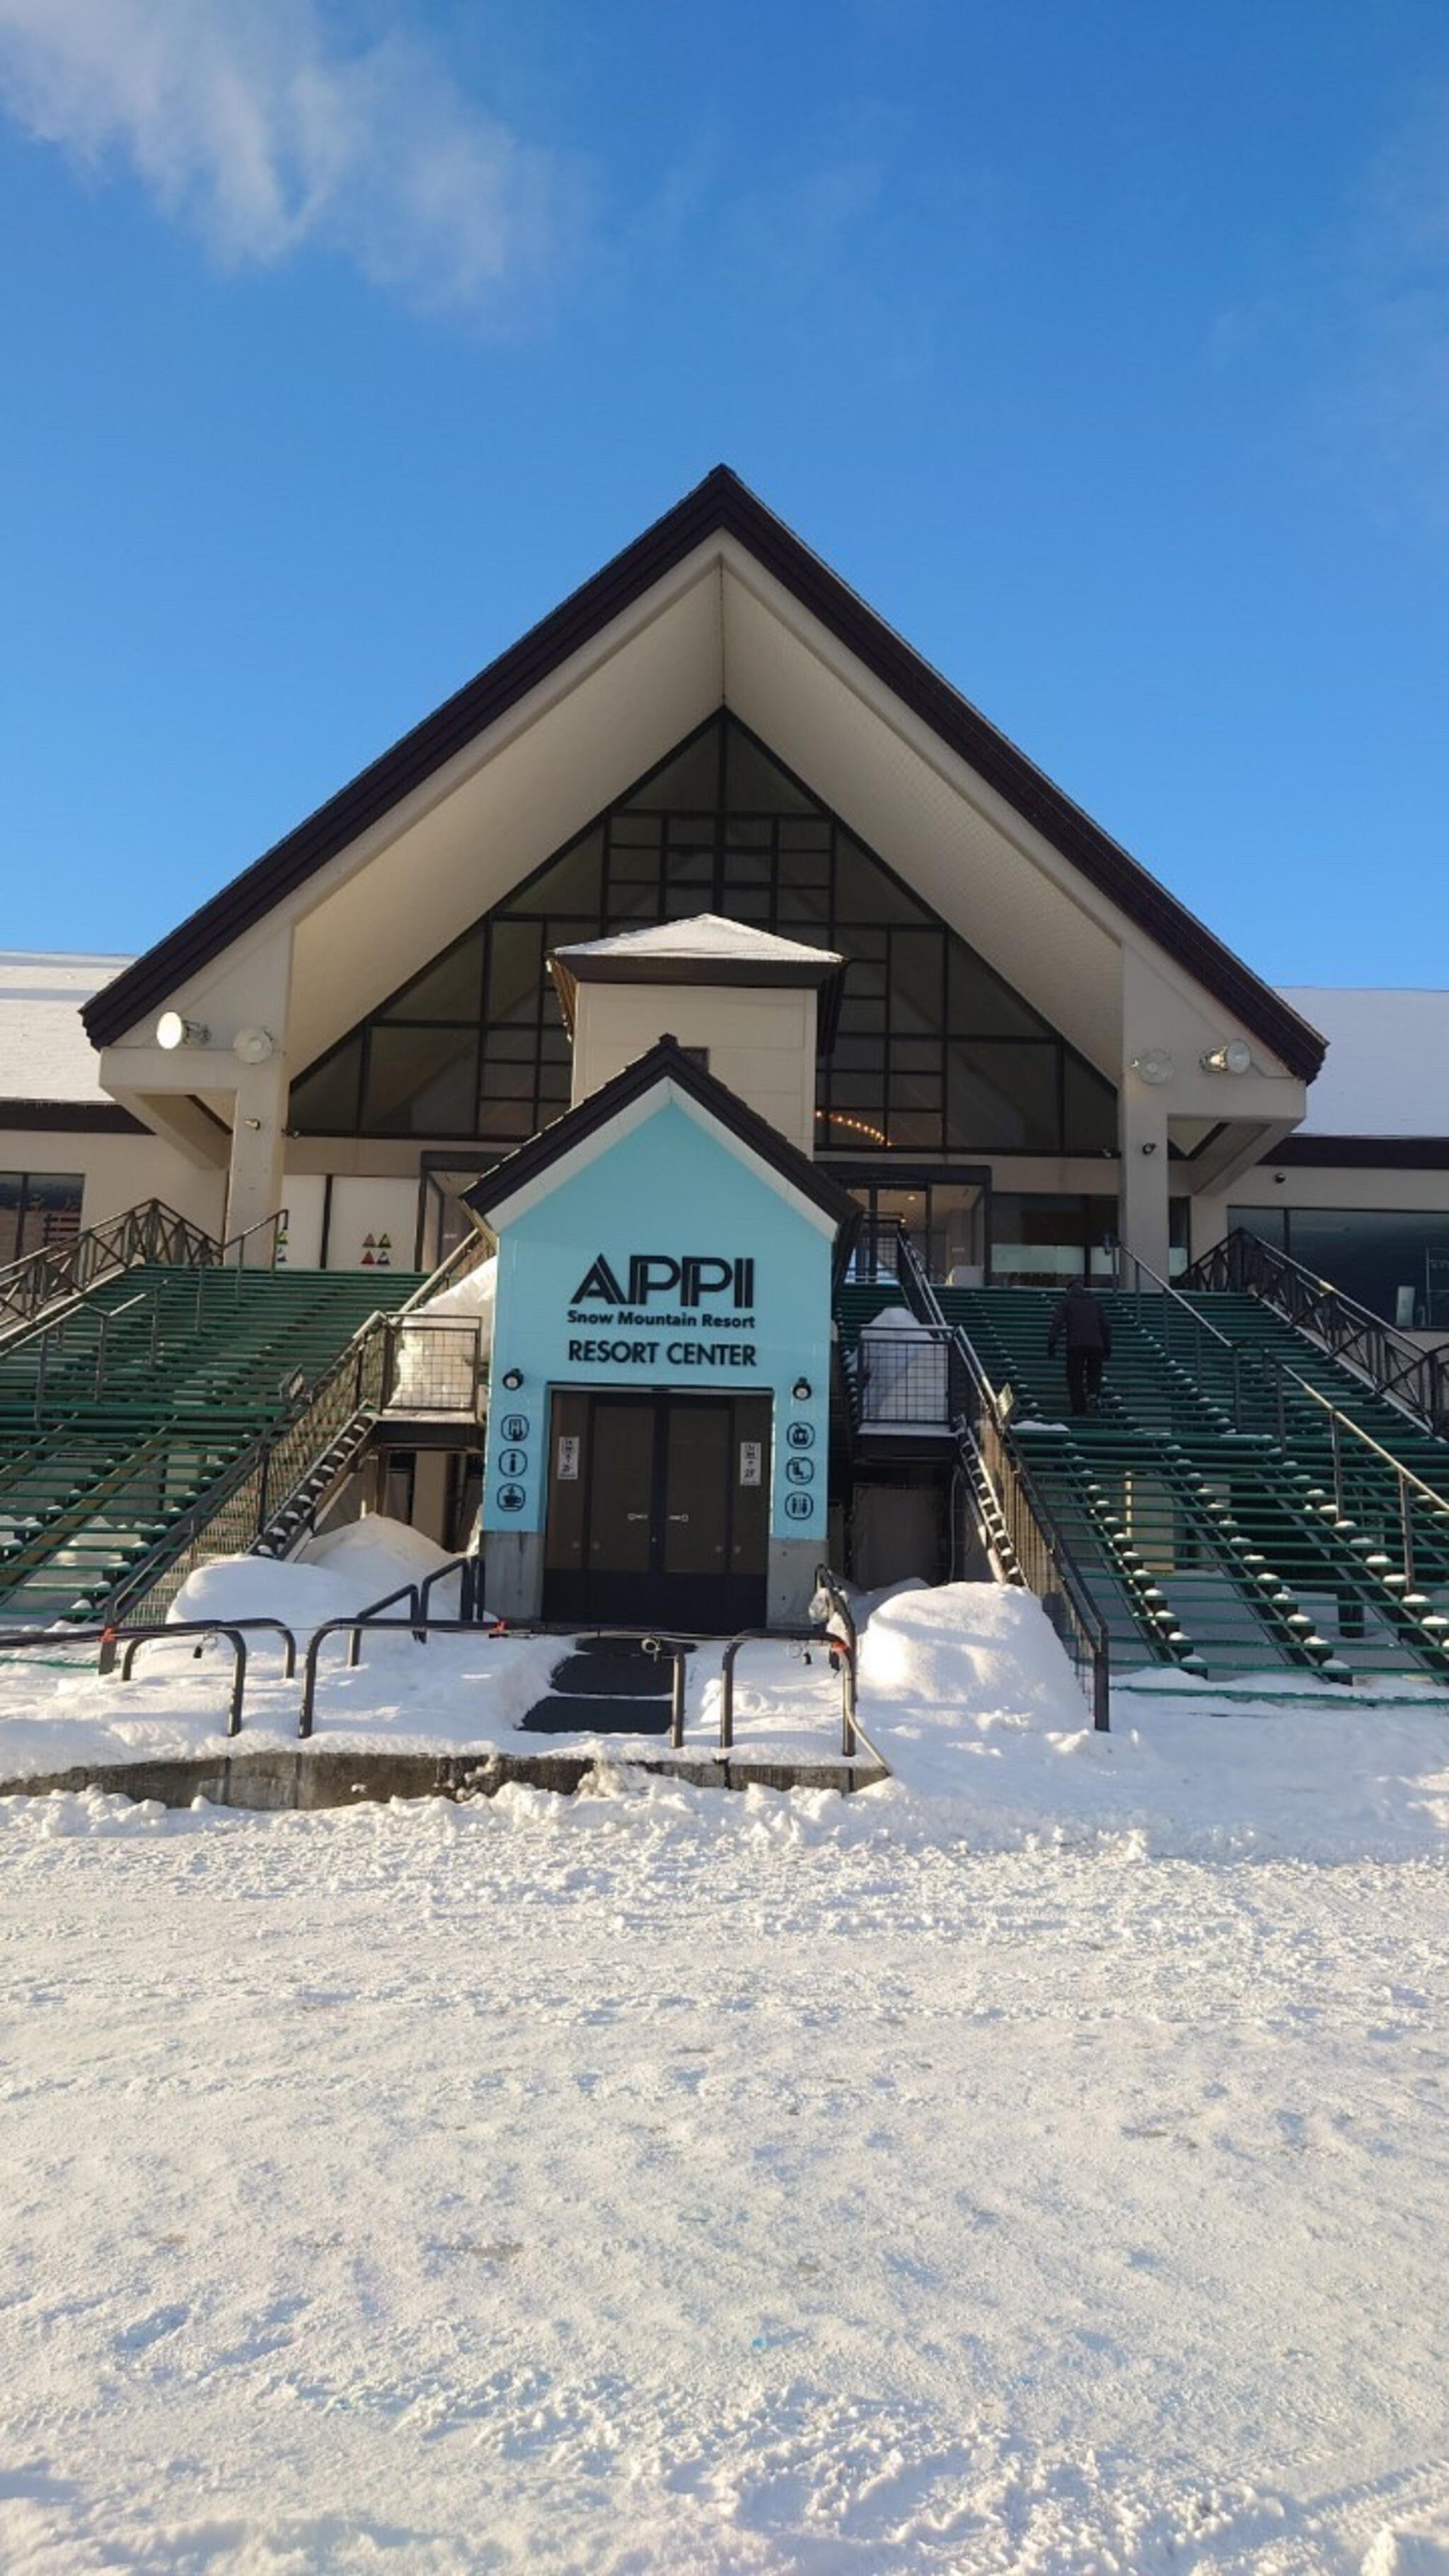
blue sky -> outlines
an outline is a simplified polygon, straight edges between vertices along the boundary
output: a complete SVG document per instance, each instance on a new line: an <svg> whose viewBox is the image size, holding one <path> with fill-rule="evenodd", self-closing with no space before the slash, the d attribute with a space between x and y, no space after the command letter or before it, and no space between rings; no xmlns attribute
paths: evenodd
<svg viewBox="0 0 1449 2576"><path fill-rule="evenodd" d="M1449 788L1449 13L1439 0L990 0L737 0L727 13L658 0L333 0L0 0L0 491L4 569L0 944L134 949L162 933L531 623L721 458L1259 972L1282 982L1446 983L1445 814Z"/></svg>

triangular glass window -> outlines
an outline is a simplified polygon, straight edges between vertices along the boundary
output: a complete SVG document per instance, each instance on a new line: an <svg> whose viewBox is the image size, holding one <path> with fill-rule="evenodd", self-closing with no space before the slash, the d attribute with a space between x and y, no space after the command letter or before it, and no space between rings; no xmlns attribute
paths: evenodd
<svg viewBox="0 0 1449 2576"><path fill-rule="evenodd" d="M846 1156L1101 1153L1115 1150L1116 1096L1094 1069L737 720L723 712L704 725L293 1085L290 1122L299 1132L485 1138L497 1150L527 1139L568 1105L570 1055L546 961L557 945L708 911L841 951L847 962L835 1044L818 1070L817 1150Z"/></svg>

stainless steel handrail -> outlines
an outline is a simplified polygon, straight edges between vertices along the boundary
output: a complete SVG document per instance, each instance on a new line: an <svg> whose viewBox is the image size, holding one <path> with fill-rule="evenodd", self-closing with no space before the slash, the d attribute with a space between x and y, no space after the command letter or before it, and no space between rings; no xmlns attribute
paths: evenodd
<svg viewBox="0 0 1449 2576"><path fill-rule="evenodd" d="M1077 1633L1076 1650L1088 1668L1084 1674L1096 1732L1110 1729L1110 1640L1106 1619L1081 1571L1065 1533L1011 1438L1008 1407L994 1386L967 1333L947 1319L912 1242L902 1228L897 1237L897 1273L914 1313L951 1334L951 1348L979 1406L978 1423L971 1422L964 1405L953 1419L958 1449L968 1481L991 1499L1002 1532L1009 1538L1009 1556L996 1555L1006 1579L1034 1592L1051 1614L1048 1585L1063 1603Z"/></svg>
<svg viewBox="0 0 1449 2576"><path fill-rule="evenodd" d="M1346 1431L1397 1479L1404 1576L1407 1584L1414 1584L1414 1540L1409 1491L1417 1493L1449 1529L1449 1500L1372 1436L1365 1428L1277 1353L1254 1350L1234 1342L1204 1318L1205 1329L1232 1354L1235 1397L1235 1427L1241 1431L1241 1361L1256 1365L1277 1384L1279 1444L1286 1446L1288 1436L1283 1391L1285 1379L1329 1417L1335 1508L1340 1519L1344 1513L1342 1434ZM1123 1257L1132 1262L1137 1273L1139 1302L1141 1277L1146 1274L1158 1291L1175 1300L1196 1323L1197 1312L1183 1296L1127 1247L1122 1247Z"/></svg>

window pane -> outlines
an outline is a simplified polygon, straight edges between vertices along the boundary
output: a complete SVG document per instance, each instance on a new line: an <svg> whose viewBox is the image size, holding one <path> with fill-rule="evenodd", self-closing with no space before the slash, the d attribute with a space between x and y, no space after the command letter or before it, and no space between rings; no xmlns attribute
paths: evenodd
<svg viewBox="0 0 1449 2576"><path fill-rule="evenodd" d="M889 984L891 1036L916 1034L938 1036L942 1028L944 952L942 935L935 932L893 933L890 944Z"/></svg>
<svg viewBox="0 0 1449 2576"><path fill-rule="evenodd" d="M483 945L481 927L444 954L384 1006L384 1016L390 1020L476 1021L480 1007Z"/></svg>
<svg viewBox="0 0 1449 2576"><path fill-rule="evenodd" d="M5 1175L0 1181L0 1260L12 1259L73 1240L79 1230L83 1175L32 1172L28 1175Z"/></svg>
<svg viewBox="0 0 1449 2576"><path fill-rule="evenodd" d="M841 831L837 837L836 870L836 911L839 921L925 923L930 917L851 836Z"/></svg>
<svg viewBox="0 0 1449 2576"><path fill-rule="evenodd" d="M1111 1153L1117 1150L1116 1093L1111 1085L1067 1049L1063 1049L1064 1094L1064 1149L1068 1151L1102 1151Z"/></svg>
<svg viewBox="0 0 1449 2576"><path fill-rule="evenodd" d="M949 941L947 1001L948 1023L953 1036L1049 1036L1048 1025L963 942L953 936Z"/></svg>
<svg viewBox="0 0 1449 2576"><path fill-rule="evenodd" d="M719 780L719 741L717 724L710 724L700 736L673 757L647 785L630 792L630 807L654 810L667 809L716 811Z"/></svg>
<svg viewBox="0 0 1449 2576"><path fill-rule="evenodd" d="M359 1090L361 1074L362 1043L360 1034L350 1038L338 1050L302 1075L290 1088L289 1124L306 1135L357 1133L359 1118Z"/></svg>
<svg viewBox="0 0 1449 2576"><path fill-rule="evenodd" d="M1449 1330L1449 1213L1294 1209L1287 1210L1288 1251L1293 1258L1386 1321L1404 1329Z"/></svg>
<svg viewBox="0 0 1449 2576"><path fill-rule="evenodd" d="M476 1082L477 1043L475 1030L425 1029L394 1029L379 1025L371 1033L363 1121L366 1132L385 1134L466 1134L472 1132Z"/></svg>
<svg viewBox="0 0 1449 2576"><path fill-rule="evenodd" d="M1056 1096L1058 1051L1051 1045L1026 1045L1009 1042L975 1047L952 1041L948 1049L947 1142L953 1147L1037 1151L1060 1150Z"/></svg>
<svg viewBox="0 0 1449 2576"><path fill-rule="evenodd" d="M809 945L830 946L830 919L828 895L826 888L788 887L782 881L776 911L776 923L782 935L801 935Z"/></svg>
<svg viewBox="0 0 1449 2576"><path fill-rule="evenodd" d="M600 918L603 834L599 827L568 848L512 899L509 909L587 914L594 927Z"/></svg>
<svg viewBox="0 0 1449 2576"><path fill-rule="evenodd" d="M536 1021L543 981L541 926L495 920L489 940L488 1018L495 1021Z"/></svg>
<svg viewBox="0 0 1449 2576"><path fill-rule="evenodd" d="M794 784L764 750L732 722L726 722L726 802L729 809L770 813L811 813L815 802Z"/></svg>
<svg viewBox="0 0 1449 2576"><path fill-rule="evenodd" d="M1280 1252L1287 1252L1287 1212L1285 1207L1259 1208L1230 1206L1227 1212L1228 1230L1241 1229L1257 1236Z"/></svg>

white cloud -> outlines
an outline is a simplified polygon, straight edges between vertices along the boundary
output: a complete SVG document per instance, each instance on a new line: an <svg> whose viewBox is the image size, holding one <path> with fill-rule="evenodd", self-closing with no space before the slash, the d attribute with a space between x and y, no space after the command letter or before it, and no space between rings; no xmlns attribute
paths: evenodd
<svg viewBox="0 0 1449 2576"><path fill-rule="evenodd" d="M522 143L463 92L434 51L400 29L372 42L348 41L346 28L313 0L0 0L0 101L35 137L63 147L95 171L128 164L167 213L192 225L225 264L279 263L307 246L348 257L370 281L424 302L496 309L546 268L566 186L555 156Z"/></svg>

